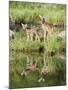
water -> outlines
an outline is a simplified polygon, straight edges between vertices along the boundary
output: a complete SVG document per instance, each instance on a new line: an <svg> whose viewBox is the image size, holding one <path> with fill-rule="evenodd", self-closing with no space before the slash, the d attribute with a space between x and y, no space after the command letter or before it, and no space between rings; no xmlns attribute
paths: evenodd
<svg viewBox="0 0 68 90"><path fill-rule="evenodd" d="M50 56L46 53L45 52L41 53L33 52L35 53L29 53L17 52L13 51L11 52L10 53L10 66L9 64L10 68L9 72L10 76L10 88L25 88L34 87L38 87L53 86L57 86L66 85L66 61L65 56L62 52L61 54L59 53L55 54L54 56Z"/></svg>

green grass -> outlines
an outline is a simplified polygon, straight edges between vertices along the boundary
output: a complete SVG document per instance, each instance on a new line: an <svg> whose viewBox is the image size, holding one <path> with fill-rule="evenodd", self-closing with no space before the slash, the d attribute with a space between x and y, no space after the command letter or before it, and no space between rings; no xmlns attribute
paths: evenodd
<svg viewBox="0 0 68 90"><path fill-rule="evenodd" d="M66 5L58 4L46 4L36 3L32 3L18 2L11 2L13 1L9 2L9 3L10 17L11 15L14 21L22 20L29 21L33 23L38 23L39 21L39 15L43 15L46 19L47 21L51 23L58 24L63 22L64 24L65 17L65 13Z"/></svg>
<svg viewBox="0 0 68 90"><path fill-rule="evenodd" d="M20 2L10 1L9 4L9 15L13 18L11 19L15 22L26 21L27 24L29 22L32 26L32 24L36 24L35 25L39 23L40 25L39 15L41 15L45 16L46 21L47 21L54 24L61 24L65 23L65 15L66 5L64 4L52 4L36 3ZM18 25L16 25L15 32L15 39L10 41L10 48L15 49L24 49L22 48L28 49L28 51L34 48L35 49L39 49L40 47L44 47L47 52L50 51L54 51L54 52L58 50L59 50L60 45L61 41L61 39L58 43L57 40L56 33L49 38L45 43L43 42L39 43L38 41L33 41L35 42L30 41L26 42L26 33L22 31L22 27L20 26L19 28ZM18 33L16 33L16 30L18 30ZM43 38L43 33L42 36ZM64 41L63 43L65 43ZM60 32L60 29L59 30ZM41 32L40 33L41 35Z"/></svg>
<svg viewBox="0 0 68 90"><path fill-rule="evenodd" d="M14 49L15 50L19 49L20 50L24 49L24 50L29 52L33 50L35 50L39 51L40 47L41 48L45 49L43 50L47 52L52 52L53 51L55 53L59 51L59 49L65 47L65 41L64 40L60 38L59 37L59 40L57 36L55 32L52 36L51 34L51 38L50 36L47 41L43 42L40 41L40 42L36 40L32 41L29 40L28 42L26 39L26 34L22 32L15 32L15 39L11 39L10 42L10 49ZM43 34L42 35L43 37ZM61 48L61 46L62 46L62 47Z"/></svg>

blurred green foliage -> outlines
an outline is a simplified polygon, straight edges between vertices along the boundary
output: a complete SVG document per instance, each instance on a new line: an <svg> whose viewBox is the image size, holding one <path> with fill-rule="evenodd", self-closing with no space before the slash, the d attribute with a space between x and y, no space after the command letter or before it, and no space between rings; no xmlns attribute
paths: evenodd
<svg viewBox="0 0 68 90"><path fill-rule="evenodd" d="M31 2L33 3L27 2L23 2L13 1L9 1L9 9L10 15L13 19L15 21L19 20L23 20L23 18L26 22L29 21L33 23L38 23L39 21L39 15L43 15L46 19L48 22L57 24L58 22L58 24L63 22L64 24L65 18L66 5L64 4L51 4L43 3L39 3Z"/></svg>

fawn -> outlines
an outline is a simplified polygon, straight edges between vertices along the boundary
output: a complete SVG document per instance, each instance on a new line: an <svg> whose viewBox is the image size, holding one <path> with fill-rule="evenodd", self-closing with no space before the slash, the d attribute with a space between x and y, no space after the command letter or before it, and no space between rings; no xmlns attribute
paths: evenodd
<svg viewBox="0 0 68 90"><path fill-rule="evenodd" d="M51 34L53 31L53 24L50 24L46 22L45 17L41 16L39 16L41 21L41 25L44 32L44 43L46 38L47 41L48 35L52 35Z"/></svg>
<svg viewBox="0 0 68 90"><path fill-rule="evenodd" d="M26 66L27 64L26 69L29 70L33 70L31 71L37 70L37 60L36 62L32 56L30 57L31 56L27 56L27 62Z"/></svg>
<svg viewBox="0 0 68 90"><path fill-rule="evenodd" d="M24 24L22 23L23 30L25 30L27 35L27 42L29 40L33 41L34 34L35 36L35 40L36 40L40 41L39 36L37 30L37 28L35 27L33 27L29 29L27 26L27 24Z"/></svg>

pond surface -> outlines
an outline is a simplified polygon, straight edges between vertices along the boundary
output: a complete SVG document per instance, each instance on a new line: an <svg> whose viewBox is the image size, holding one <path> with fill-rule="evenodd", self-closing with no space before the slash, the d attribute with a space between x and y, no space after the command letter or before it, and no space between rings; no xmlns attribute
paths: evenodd
<svg viewBox="0 0 68 90"><path fill-rule="evenodd" d="M53 56L50 56L44 52L43 53L39 53L35 52L34 53L30 53L16 52L12 51L11 53L10 51L10 62L9 60L10 66L9 64L10 68L9 72L10 76L10 88L23 88L36 87L40 87L53 86L57 86L66 85L66 62L65 55L63 53L59 54L61 53L57 53Z"/></svg>

